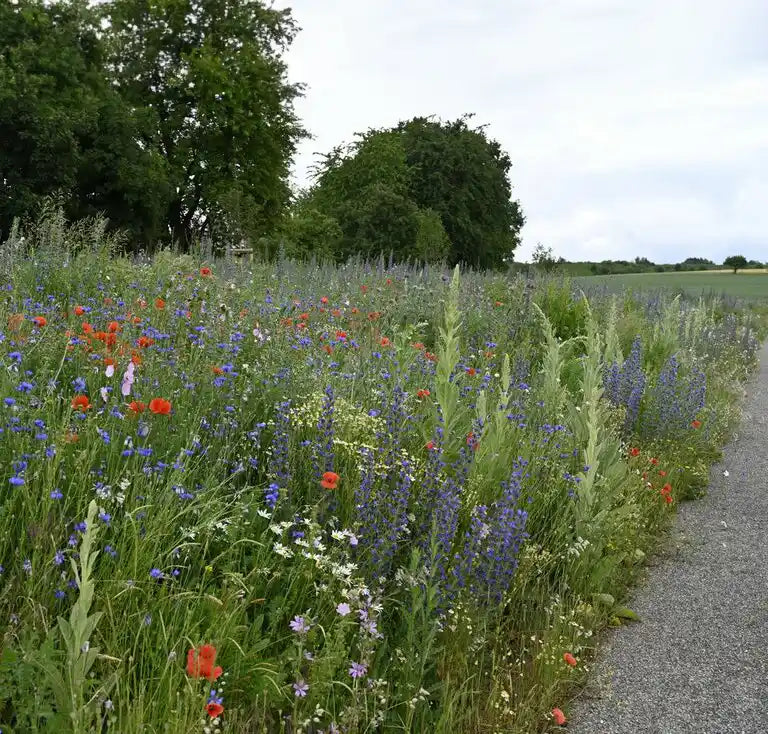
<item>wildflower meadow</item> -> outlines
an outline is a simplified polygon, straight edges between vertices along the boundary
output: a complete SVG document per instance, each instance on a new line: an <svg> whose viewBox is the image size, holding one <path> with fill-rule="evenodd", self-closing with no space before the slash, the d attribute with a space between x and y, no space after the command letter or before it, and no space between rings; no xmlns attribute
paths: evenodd
<svg viewBox="0 0 768 734"><path fill-rule="evenodd" d="M97 220L68 226L53 218L23 233L15 230L3 245L0 289L0 619L4 620L0 662L0 727L3 733L52 732L179 733L552 732L567 723L569 698L588 675L595 634L608 624L631 624L636 615L621 600L680 502L703 492L709 469L738 418L742 384L755 363L762 325L757 312L738 302L582 291L568 281L361 260L338 266L291 261L234 263L197 253L125 258Z"/></svg>

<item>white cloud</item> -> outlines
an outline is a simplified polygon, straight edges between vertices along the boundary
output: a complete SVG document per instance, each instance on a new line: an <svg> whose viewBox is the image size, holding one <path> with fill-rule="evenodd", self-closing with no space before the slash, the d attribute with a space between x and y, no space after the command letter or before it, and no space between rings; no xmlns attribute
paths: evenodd
<svg viewBox="0 0 768 734"><path fill-rule="evenodd" d="M370 127L388 126L417 115L435 114L447 120L471 111L512 156L514 190L527 216L521 260L541 241L569 259L647 256L662 262L704 253L718 260L740 248L749 257L768 259L768 247L761 241L768 233L768 60L763 37L768 25L768 4L761 0L647 0L641 4L618 0L481 0L367 0L293 0L294 17L303 28L288 56L291 79L308 83L307 95L296 108L315 139L302 145L296 163L296 180L304 184L314 152L323 152Z"/></svg>

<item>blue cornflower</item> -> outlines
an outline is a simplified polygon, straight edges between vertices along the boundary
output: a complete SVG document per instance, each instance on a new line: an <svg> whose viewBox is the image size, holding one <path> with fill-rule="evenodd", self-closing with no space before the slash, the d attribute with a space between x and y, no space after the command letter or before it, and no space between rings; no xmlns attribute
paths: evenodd
<svg viewBox="0 0 768 734"><path fill-rule="evenodd" d="M162 579L163 575L163 573L160 569L156 568L152 568L150 572L150 576L154 579Z"/></svg>

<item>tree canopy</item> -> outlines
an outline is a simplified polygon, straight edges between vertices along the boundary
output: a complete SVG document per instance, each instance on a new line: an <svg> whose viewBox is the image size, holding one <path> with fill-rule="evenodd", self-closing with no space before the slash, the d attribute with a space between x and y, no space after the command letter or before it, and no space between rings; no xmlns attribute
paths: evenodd
<svg viewBox="0 0 768 734"><path fill-rule="evenodd" d="M734 273L736 273L738 269L746 267L748 263L746 258L741 255L733 255L726 258L723 263L726 267L729 267L733 269Z"/></svg>
<svg viewBox="0 0 768 734"><path fill-rule="evenodd" d="M16 5L0 4L0 160L0 229L7 231L13 219L34 211L45 197L57 196L70 217L77 218L100 211L110 217L116 225L134 227L153 218L148 210L155 206L153 164L151 153L136 146L134 120L128 107L109 83L103 71L104 57L95 16L84 0L69 0L48 5L36 0L20 0Z"/></svg>
<svg viewBox="0 0 768 734"><path fill-rule="evenodd" d="M429 259L445 258L452 263L462 262L478 267L498 267L512 255L519 242L519 233L524 221L519 202L511 200L510 159L497 142L487 138L483 128L469 128L467 115L451 123L418 117L389 129L375 129L359 135L352 145L337 147L324 157L317 167L315 183L303 205L316 209L337 220L343 232L343 241L339 254L393 252L396 256Z"/></svg>
<svg viewBox="0 0 768 734"><path fill-rule="evenodd" d="M184 246L205 232L247 227L254 237L273 230L289 199L288 168L297 141L305 134L292 108L301 86L288 83L282 54L297 32L288 10L274 10L266 2L234 0L109 0L93 7L87 0L21 0L15 5L3 3L0 10L0 228L6 231L14 217L32 213L42 198L56 194L71 217L103 211L115 226L129 229L133 240L148 245L157 238L173 238Z"/></svg>
<svg viewBox="0 0 768 734"><path fill-rule="evenodd" d="M104 213L112 227L126 231L132 247L149 249L172 240L186 249L206 234L219 246L245 238L259 243L263 254L275 254L281 246L291 254L336 258L392 254L398 259L459 262L480 268L500 266L513 257L524 221L519 203L512 198L510 157L479 127L471 127L469 114L448 122L419 116L386 129L372 129L321 158L311 190L296 198L288 185L289 167L298 142L307 135L293 108L303 86L288 81L284 55L298 30L288 9L275 9L268 0L21 0L0 4L0 231L8 231L15 218L34 215L50 197L73 219Z"/></svg>

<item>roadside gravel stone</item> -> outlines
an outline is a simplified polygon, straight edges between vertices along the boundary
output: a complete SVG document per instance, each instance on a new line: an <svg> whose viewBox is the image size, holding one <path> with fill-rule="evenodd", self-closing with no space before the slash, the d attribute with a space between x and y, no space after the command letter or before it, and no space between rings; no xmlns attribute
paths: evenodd
<svg viewBox="0 0 768 734"><path fill-rule="evenodd" d="M760 371L748 388L740 432L725 450L722 463L712 467L707 497L681 505L667 548L628 603L643 621L608 632L599 648L589 684L570 705L568 731L572 734L761 734L768 731L768 343L762 348Z"/></svg>

